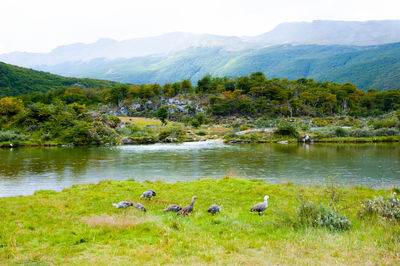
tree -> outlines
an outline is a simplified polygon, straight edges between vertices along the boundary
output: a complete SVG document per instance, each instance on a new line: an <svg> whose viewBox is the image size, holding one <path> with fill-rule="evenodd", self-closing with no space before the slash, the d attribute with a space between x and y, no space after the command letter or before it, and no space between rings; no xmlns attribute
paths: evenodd
<svg viewBox="0 0 400 266"><path fill-rule="evenodd" d="M162 123L162 125L166 125L167 123L166 119L168 118L168 110L169 106L163 106L159 107L156 113L157 117L158 118L159 118Z"/></svg>

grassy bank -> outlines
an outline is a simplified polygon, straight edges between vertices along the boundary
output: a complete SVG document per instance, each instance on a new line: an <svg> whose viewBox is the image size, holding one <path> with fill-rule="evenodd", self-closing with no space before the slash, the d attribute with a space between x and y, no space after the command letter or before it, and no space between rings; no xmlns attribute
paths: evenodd
<svg viewBox="0 0 400 266"><path fill-rule="evenodd" d="M95 185L76 185L59 193L51 191L41 191L27 197L0 198L0 264L119 264L194 264L229 264L234 263L257 264L396 264L400 263L399 225L373 216L362 220L357 214L362 200L380 195L388 196L392 191L363 188L335 188L295 186L291 184L274 185L259 181L226 178L218 181L208 179L170 184L161 182L105 181ZM335 208L348 216L352 223L350 230L340 231L330 230L325 227L314 227L299 224L296 220L296 212L301 200L308 199L328 206L333 192L338 192L341 197ZM135 209L120 210L112 207L112 203L124 200L138 202L141 193L151 187L158 195L150 201L140 201L147 207L148 213L139 212ZM187 205L194 194L198 197L194 211L190 216L182 218L173 213L162 213L163 208L172 203ZM262 216L249 212L250 207L261 201L266 194L270 195L269 208ZM212 217L206 210L212 204L221 205L222 213Z"/></svg>

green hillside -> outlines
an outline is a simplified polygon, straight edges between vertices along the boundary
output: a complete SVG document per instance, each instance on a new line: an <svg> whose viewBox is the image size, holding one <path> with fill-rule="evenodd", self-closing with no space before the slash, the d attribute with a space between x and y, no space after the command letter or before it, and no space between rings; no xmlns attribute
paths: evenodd
<svg viewBox="0 0 400 266"><path fill-rule="evenodd" d="M118 82L111 81L90 79L74 78L68 78L48 73L15 66L0 62L0 97L7 96L13 96L35 92L45 92L54 88L74 86L72 87L94 88L99 89L110 88L118 84Z"/></svg>
<svg viewBox="0 0 400 266"><path fill-rule="evenodd" d="M235 76L248 75L254 72L262 71L270 78L277 77L291 80L301 78L312 78L318 81L328 81L341 83L350 82L365 90L372 88L383 90L396 89L400 87L400 43L372 46L308 45L283 45L267 47L262 49L255 49L231 51L221 48L192 48L167 56L158 56L111 60L98 59L82 63L68 63L55 66L42 66L43 70L68 76L87 77L98 78L138 84L159 83L173 82L185 79L190 79L195 83L205 75L210 74L214 76Z"/></svg>

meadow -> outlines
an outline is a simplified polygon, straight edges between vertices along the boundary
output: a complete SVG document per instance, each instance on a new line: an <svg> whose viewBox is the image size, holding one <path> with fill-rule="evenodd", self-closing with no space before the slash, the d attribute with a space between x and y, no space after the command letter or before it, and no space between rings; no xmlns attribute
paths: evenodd
<svg viewBox="0 0 400 266"><path fill-rule="evenodd" d="M400 263L400 228L398 223L372 215L361 219L359 212L363 201L378 196L386 197L392 194L392 190L376 190L364 187L312 186L298 186L291 184L269 184L262 181L231 178L218 179L201 179L196 181L175 183L123 181L104 181L97 184L76 185L61 192L39 191L31 196L0 198L0 264L19 264L36 265L69 264L127 265L138 264L344 264L361 264L394 265ZM299 206L304 202L313 202L317 205L329 206L349 218L351 225L349 230L333 230L328 227L319 227L301 223L299 219ZM193 195L198 197L192 214L182 218L174 213L164 213L163 209L170 204L188 205ZM124 210L113 208L112 204L124 200L143 203L147 209L146 214L132 208ZM269 195L269 208L260 216L249 211L255 203L263 201L264 195ZM154 189L158 195L149 201L138 199L146 189ZM219 204L222 213L213 216L206 211L211 204Z"/></svg>

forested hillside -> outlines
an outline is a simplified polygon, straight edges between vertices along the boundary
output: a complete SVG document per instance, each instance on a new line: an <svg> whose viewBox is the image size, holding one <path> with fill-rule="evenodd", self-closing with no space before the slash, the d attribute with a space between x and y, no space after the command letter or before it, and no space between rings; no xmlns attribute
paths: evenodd
<svg viewBox="0 0 400 266"><path fill-rule="evenodd" d="M396 89L400 87L400 43L375 46L347 46L331 45L327 46L319 45L282 45L256 49L239 50L235 51L221 48L192 48L166 56L151 56L126 59L122 58L113 60L99 59L83 62L68 62L56 65L45 65L37 66L39 69L66 76L99 78L128 83L140 84L176 82L185 79L189 79L194 83L208 73L218 77L248 75L254 72L260 71L270 78L286 78L290 80L302 78L310 78L322 82L326 81L342 83L349 82L354 84L360 89L366 90L370 89L385 90Z"/></svg>
<svg viewBox="0 0 400 266"><path fill-rule="evenodd" d="M117 85L118 82L91 79L75 78L68 78L44 72L24 68L11 65L0 62L0 97L9 96L13 96L35 92L45 92L55 88L66 87L71 87L94 88L99 89L110 88Z"/></svg>

